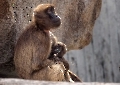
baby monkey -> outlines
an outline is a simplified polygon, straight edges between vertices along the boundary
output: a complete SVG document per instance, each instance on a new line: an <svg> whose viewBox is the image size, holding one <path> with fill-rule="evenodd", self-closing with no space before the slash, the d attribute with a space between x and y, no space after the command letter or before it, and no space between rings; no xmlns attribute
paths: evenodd
<svg viewBox="0 0 120 85"><path fill-rule="evenodd" d="M72 72L69 70L69 64L65 59L64 57L63 57L66 52L67 52L67 48L65 44L61 42L57 42L57 38L51 33L52 40L51 38L52 42L52 46L51 51L49 58L49 59L54 61L55 62L60 61L61 63L62 61L65 67L65 71L64 76L65 76L65 80L71 82L81 82L81 81L78 76L77 76Z"/></svg>

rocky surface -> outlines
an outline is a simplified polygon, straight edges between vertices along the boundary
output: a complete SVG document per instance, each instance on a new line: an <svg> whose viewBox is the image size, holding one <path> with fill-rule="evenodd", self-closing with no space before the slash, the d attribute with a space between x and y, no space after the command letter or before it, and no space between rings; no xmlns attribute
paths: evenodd
<svg viewBox="0 0 120 85"><path fill-rule="evenodd" d="M101 0L75 0L77 1L71 0L58 0L60 1L52 0L0 0L0 77L17 77L15 76L14 75L14 67L13 58L15 43L21 33L24 29L25 27L31 20L32 11L38 4L43 3L51 3L55 5L57 13L59 14L62 20L62 23L60 28L55 31L53 31L54 33L58 38L58 40L66 44L68 48L68 50L72 50L82 48L90 43L92 36L92 30L96 19L99 15L101 7Z"/></svg>
<svg viewBox="0 0 120 85"><path fill-rule="evenodd" d="M120 83L97 83L99 82L86 83L82 82L84 83L75 83L61 82L56 82L42 81L37 81L29 80L15 79L0 79L0 85L120 85Z"/></svg>

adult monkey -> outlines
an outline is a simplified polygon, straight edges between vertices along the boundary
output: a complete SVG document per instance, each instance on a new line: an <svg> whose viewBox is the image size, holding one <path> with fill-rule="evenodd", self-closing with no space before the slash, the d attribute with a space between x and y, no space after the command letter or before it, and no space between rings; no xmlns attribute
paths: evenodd
<svg viewBox="0 0 120 85"><path fill-rule="evenodd" d="M70 81L70 79L66 79L65 76L68 76L67 78L71 78L67 74L71 73L69 72L68 71L66 75L65 69L66 70L64 63L65 62L57 61L54 62L53 60L49 59L49 56L51 52L51 47L52 47L50 35L51 35L50 30L50 29L54 29L60 26L61 23L60 18L55 12L54 10L54 6L50 4L40 4L42 5L38 5L34 10L34 15L32 21L25 30L22 34L18 40L16 45L14 58L15 66L17 72L19 76L20 77L26 79L44 80L53 81ZM60 43L62 44L61 46L64 44Z"/></svg>

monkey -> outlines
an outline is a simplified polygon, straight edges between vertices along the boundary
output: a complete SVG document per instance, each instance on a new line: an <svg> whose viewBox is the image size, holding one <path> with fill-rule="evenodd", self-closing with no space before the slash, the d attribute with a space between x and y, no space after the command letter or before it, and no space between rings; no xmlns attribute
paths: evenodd
<svg viewBox="0 0 120 85"><path fill-rule="evenodd" d="M71 82L82 82L80 78L71 71L69 69L69 64L65 59L63 56L65 54L66 50L65 51L66 47L63 43L59 42L60 43L56 43L58 44L54 46L53 45L51 53L49 58L55 61L59 61L63 62L63 63L65 67L65 74L64 72L65 76L65 80Z"/></svg>
<svg viewBox="0 0 120 85"><path fill-rule="evenodd" d="M51 50L52 45L51 44L50 34L50 30L55 29L59 27L61 23L61 19L60 18L55 11L55 9L53 5L51 4L40 4L34 9L33 14L32 20L31 22L26 28L20 36L18 40L17 41L15 48L14 59L15 68L17 73L20 78L27 79L39 80L54 81L65 81L64 76L64 74L65 68L63 63L59 61L53 62L55 61L51 60L48 58Z"/></svg>
<svg viewBox="0 0 120 85"><path fill-rule="evenodd" d="M64 72L65 76L65 80L71 82L82 82L80 78L71 71L69 69L69 64L65 59L63 56L67 51L67 48L65 44L61 42L57 42L57 38L51 33L52 43L52 47L51 52L49 58L50 59L52 59L54 61L59 61L63 62L63 63L65 67L65 74Z"/></svg>
<svg viewBox="0 0 120 85"><path fill-rule="evenodd" d="M65 44L61 42L56 42L58 41L56 37L55 38L54 34L51 33L51 41L52 45L51 52L49 56L49 60L50 59L54 61L59 61L63 62L66 69L68 70L69 68L69 64L68 63L63 56L65 56L63 55L67 52L67 48Z"/></svg>
<svg viewBox="0 0 120 85"><path fill-rule="evenodd" d="M66 68L69 68L69 64L65 61L65 63L62 56L66 51L63 50L65 49L61 49L64 44L59 45L58 43L51 43L50 32L50 30L55 29L59 27L61 23L61 19L60 18L56 13L53 5L51 4L40 4L34 9L33 14L32 20L31 22L22 33L17 41L15 48L14 59L15 68L17 73L20 78L27 79L38 80L55 81L69 81L70 77L68 71L66 73ZM53 59L49 58L49 54L50 55L53 48L58 48L60 49L60 53L56 53L57 55L56 59ZM64 77L67 76L67 79ZM57 52L56 50L55 52Z"/></svg>
<svg viewBox="0 0 120 85"><path fill-rule="evenodd" d="M59 61L63 62L63 63L65 67L65 80L71 82L82 82L82 80L76 75L71 71L69 69L69 64L65 59L63 56L66 52L66 45L60 42L58 42L56 46L55 44L52 48L52 50L49 58L55 61Z"/></svg>

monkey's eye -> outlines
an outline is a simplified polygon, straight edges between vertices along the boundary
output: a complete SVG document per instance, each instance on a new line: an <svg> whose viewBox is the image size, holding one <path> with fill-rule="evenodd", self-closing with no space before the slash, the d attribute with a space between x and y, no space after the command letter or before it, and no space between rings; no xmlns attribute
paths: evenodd
<svg viewBox="0 0 120 85"><path fill-rule="evenodd" d="M50 7L46 9L48 10L46 10L48 14L55 13L54 8L53 6Z"/></svg>

